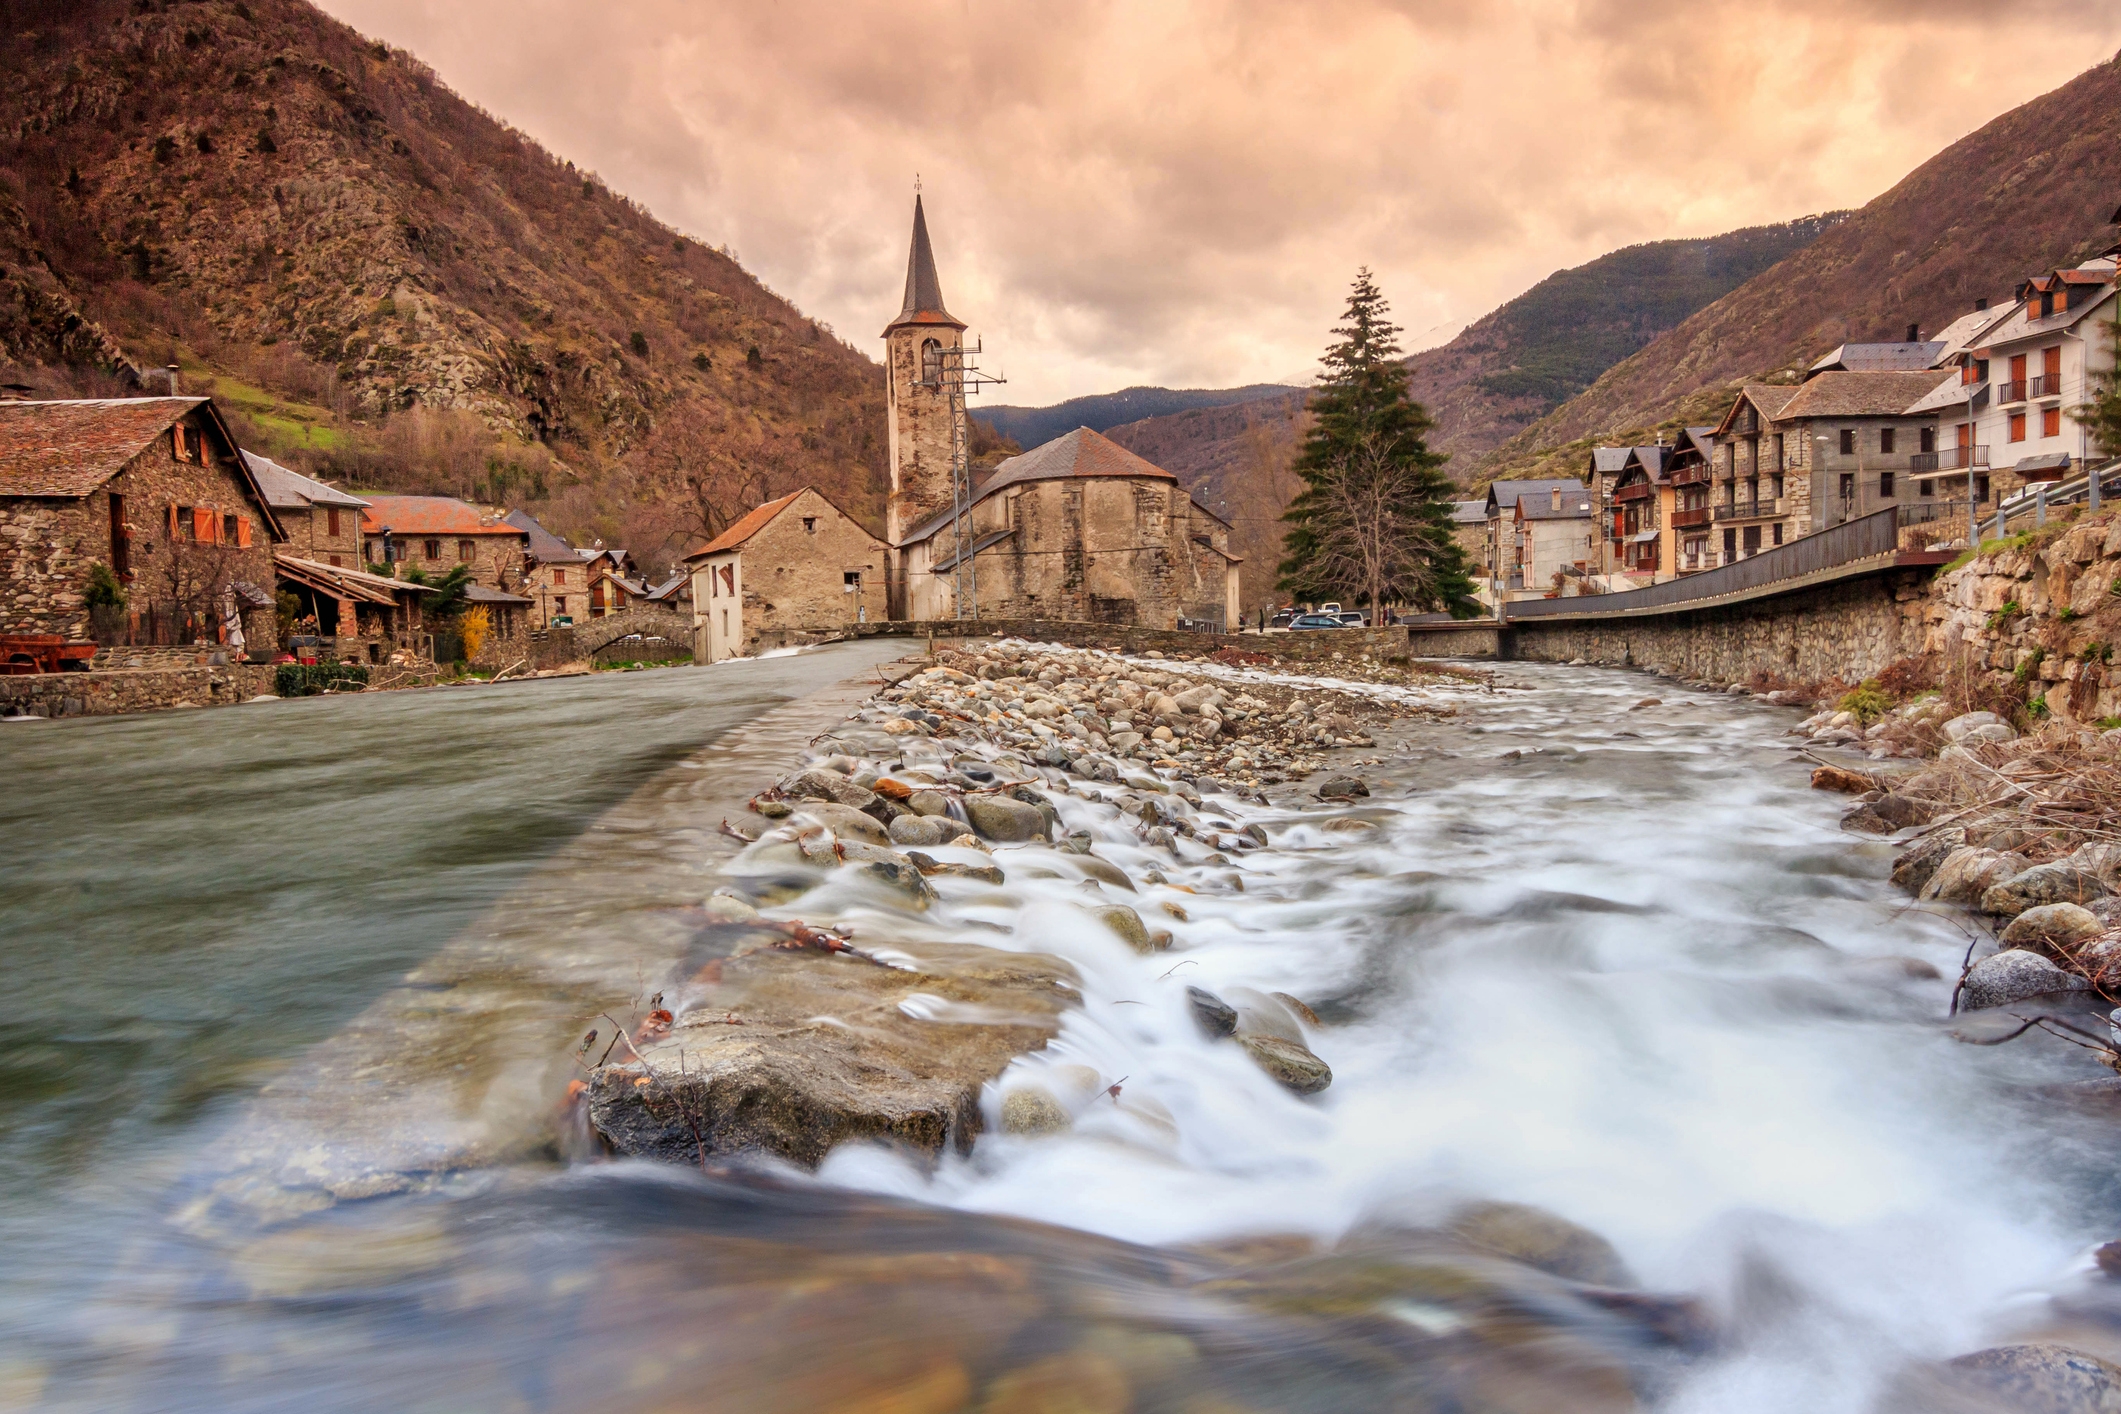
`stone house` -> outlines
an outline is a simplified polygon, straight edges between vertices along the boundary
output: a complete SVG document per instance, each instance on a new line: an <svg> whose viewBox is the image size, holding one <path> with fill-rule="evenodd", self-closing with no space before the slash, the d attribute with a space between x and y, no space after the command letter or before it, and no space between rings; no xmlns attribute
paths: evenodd
<svg viewBox="0 0 2121 1414"><path fill-rule="evenodd" d="M1925 499L1926 492L1913 478L1918 456L1935 452L1936 415L1909 411L1956 374L1933 370L1826 371L1793 388L1763 389L1757 401L1749 385L1717 434L1720 447L1730 438L1721 472L1726 494L1719 504L1734 504L1737 524L1781 522L1786 539L1811 534L1876 511ZM1747 403L1762 410L1760 425L1751 428L1741 409ZM1770 514L1742 515L1749 503Z"/></svg>
<svg viewBox="0 0 2121 1414"><path fill-rule="evenodd" d="M1512 510L1513 533L1517 541L1516 556L1521 581L1527 593L1557 592L1569 576L1576 576L1580 587L1582 577L1595 572L1598 552L1597 517L1590 489L1574 482L1550 487L1545 494L1518 494Z"/></svg>
<svg viewBox="0 0 2121 1414"><path fill-rule="evenodd" d="M645 583L620 573L609 559L600 558L587 563L591 573L588 599L590 617L595 618L623 612L647 602L651 588Z"/></svg>
<svg viewBox="0 0 2121 1414"><path fill-rule="evenodd" d="M978 616L1128 624L1161 629L1206 625L1220 631L1239 622L1239 557L1229 552L1229 525L1193 500L1172 474L1085 427L1001 463L974 494L962 537L950 509L912 527L898 547L910 617L918 621L957 618L958 558L969 553Z"/></svg>
<svg viewBox="0 0 2121 1414"><path fill-rule="evenodd" d="M1452 538L1465 556L1475 584L1475 597L1492 607L1493 600L1484 568L1488 559L1486 504L1484 500L1454 501L1450 519Z"/></svg>
<svg viewBox="0 0 2121 1414"><path fill-rule="evenodd" d="M886 545L816 490L808 487L754 508L721 534L684 557L691 576L695 661L706 663L757 652L762 640L830 632L858 622L885 620L889 607Z"/></svg>
<svg viewBox="0 0 2121 1414"><path fill-rule="evenodd" d="M349 493L290 470L256 453L243 451L243 456L287 536L280 552L335 566L357 568L363 563L359 515L371 503Z"/></svg>
<svg viewBox="0 0 2121 1414"><path fill-rule="evenodd" d="M96 615L93 631L107 641L145 643L232 642L238 630L251 646L270 647L278 637L272 606L273 548L286 534L211 399L200 396L132 399L0 402L0 633L57 634L79 642L93 634L87 596L95 565L106 566L126 595L126 607Z"/></svg>
<svg viewBox="0 0 2121 1414"><path fill-rule="evenodd" d="M1485 524L1484 547L1479 560L1494 601L1541 592L1527 589L1520 560L1521 542L1515 530L1515 506L1520 495L1548 496L1555 492L1585 491L1580 481L1565 479L1503 480L1490 483L1483 503Z"/></svg>
<svg viewBox="0 0 2121 1414"><path fill-rule="evenodd" d="M472 566L472 581L506 592L515 593L524 583L528 532L497 515L490 515L468 503L448 496L370 496L368 508L362 512L363 548L367 563L392 565L400 577L416 566L430 580L442 578L460 563Z"/></svg>
<svg viewBox="0 0 2121 1414"><path fill-rule="evenodd" d="M534 599L531 617L539 627L549 627L563 620L569 623L588 615L589 568L579 550L549 531L525 511L514 511L504 518L505 523L523 530L527 538L522 593Z"/></svg>
<svg viewBox="0 0 2121 1414"><path fill-rule="evenodd" d="M335 662L381 663L396 649L422 649L426 636L420 606L425 590L403 580L383 577L364 570L283 552L273 556L277 589L294 596L301 616L315 619L318 634L332 638L328 653Z"/></svg>
<svg viewBox="0 0 2121 1414"><path fill-rule="evenodd" d="M1805 432L1777 423L1784 409L1798 396L1799 388L1793 385L1745 384L1713 434L1717 450L1713 466L1713 526L1719 563L1727 564L1817 529L1813 522L1811 466L1814 458Z"/></svg>

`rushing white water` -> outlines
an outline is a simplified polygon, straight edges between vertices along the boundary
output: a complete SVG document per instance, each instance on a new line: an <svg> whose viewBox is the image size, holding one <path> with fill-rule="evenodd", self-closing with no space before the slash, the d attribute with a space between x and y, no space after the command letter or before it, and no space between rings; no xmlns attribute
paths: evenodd
<svg viewBox="0 0 2121 1414"><path fill-rule="evenodd" d="M1528 689L1468 700L1460 718L1416 727L1399 755L1364 773L1376 794L1353 807L1246 808L1211 796L1201 814L1267 821L1275 847L1243 858L1243 892L1216 866L1179 867L1140 846L1115 807L1066 798L1062 816L1137 878L1154 866L1200 893L1148 885L1130 903L1178 936L1175 951L1140 958L1073 907L1090 885L1013 868L1007 891L945 887L957 917L1014 928L1005 945L1066 956L1084 975L1084 1003L1052 1048L1018 1062L1000 1086L1041 1082L1078 1111L1070 1135L995 1136L928 1176L876 1151L842 1150L823 1169L826 1180L986 1212L1021 1215L1151 1244L1294 1230L1332 1238L1368 1219L1431 1221L1469 1197L1537 1203L1607 1236L1649 1287L1703 1294L1734 1339L1674 1395L1673 1410L1858 1410L1901 1363L1974 1349L2045 1308L2042 1296L2097 1239L2058 1166L2026 1162L2053 1145L2053 1119L1998 1090L2016 1060L1954 1043L1940 1028L1967 935L1958 920L1912 909L1883 881L1891 849L1838 831L1835 799L1811 793L1770 709L1672 688L1662 705L1632 711L1646 680L1608 672L1540 670ZM1185 985L1291 992L1327 1014L1310 1043L1334 1068L1333 1086L1312 1099L1285 1092L1232 1044L1204 1038L1185 1004ZM1326 834L1317 823L1341 814L1374 822L1375 832Z"/></svg>

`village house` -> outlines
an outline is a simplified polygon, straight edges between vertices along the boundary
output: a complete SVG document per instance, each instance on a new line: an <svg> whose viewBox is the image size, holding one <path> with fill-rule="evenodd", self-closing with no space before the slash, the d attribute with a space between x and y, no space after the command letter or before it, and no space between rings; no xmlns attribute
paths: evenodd
<svg viewBox="0 0 2121 1414"><path fill-rule="evenodd" d="M394 650L420 651L426 640L420 605L425 592L420 586L354 568L282 552L273 556L277 590L295 597L298 619L313 620L315 634L330 641L322 646L319 660L368 664L383 663Z"/></svg>
<svg viewBox="0 0 2121 1414"><path fill-rule="evenodd" d="M1490 484L1483 503L1486 528L1484 551L1480 560L1493 601L1539 596L1545 590L1526 584L1520 557L1522 546L1516 530L1515 507L1520 496L1551 497L1554 492L1585 492L1584 484L1573 479L1538 479L1534 480L1502 480Z"/></svg>
<svg viewBox="0 0 2121 1414"><path fill-rule="evenodd" d="M1185 624L1222 629L1239 622L1239 558L1230 552L1228 524L1191 499L1172 474L1085 428L1003 462L975 488L967 482L968 505L960 525L953 471L970 454L963 324L944 305L923 206L917 198L902 309L886 328L887 436L892 485L887 503L890 616L921 621L971 616L1088 620L1169 629Z"/></svg>
<svg viewBox="0 0 2121 1414"><path fill-rule="evenodd" d="M886 545L814 489L806 488L753 509L721 534L684 557L691 574L696 661L704 663L755 653L764 638L780 639L834 631L855 623L884 619L888 609Z"/></svg>
<svg viewBox="0 0 2121 1414"><path fill-rule="evenodd" d="M504 517L504 523L523 531L526 537L522 592L533 599L532 618L539 627L571 623L588 613L589 567L578 550L545 528L526 512L517 510Z"/></svg>
<svg viewBox="0 0 2121 1414"><path fill-rule="evenodd" d="M287 535L280 552L334 566L357 567L362 563L360 515L370 502L293 471L261 455L244 450L243 457Z"/></svg>
<svg viewBox="0 0 2121 1414"><path fill-rule="evenodd" d="M1488 557L1486 503L1483 499L1454 501L1450 517L1452 539L1464 555L1474 582L1476 599L1492 608L1495 601L1485 569Z"/></svg>
<svg viewBox="0 0 2121 1414"><path fill-rule="evenodd" d="M1936 416L1909 411L1954 375L1936 370L1823 371L1794 388L1748 385L1716 434L1725 451L1719 506L1730 506L1735 530L1747 524L1780 526L1785 538L1811 534L1871 513L1922 499L1925 492L1912 480L1916 456L1936 453ZM1744 554L1744 537L1725 535L1725 549ZM1758 426L1745 415L1747 406L1759 410Z"/></svg>
<svg viewBox="0 0 2121 1414"><path fill-rule="evenodd" d="M639 580L620 573L611 559L601 557L586 563L591 575L589 590L589 614L593 619L626 611L648 602L650 587Z"/></svg>
<svg viewBox="0 0 2121 1414"><path fill-rule="evenodd" d="M1572 482L1550 487L1545 494L1518 494L1512 512L1513 533L1517 541L1516 558L1522 582L1527 592L1559 593L1572 576L1580 593L1585 577L1594 571L1597 556L1596 511L1589 488Z"/></svg>
<svg viewBox="0 0 2121 1414"><path fill-rule="evenodd" d="M1671 492L1669 525L1671 561L1675 573L1688 574L1718 565L1712 533L1713 429L1706 427L1682 427L1664 454L1663 473Z"/></svg>
<svg viewBox="0 0 2121 1414"><path fill-rule="evenodd" d="M2034 482L2058 480L2097 456L2085 428L2068 415L2070 410L2090 401L2096 390L2095 376L2115 366L2110 327L2116 315L2116 261L2111 255L2070 268L2055 268L2018 285L2015 303L1996 312L1957 360L1957 375L1916 410L1936 418L1935 453L1917 472L1924 485L1963 500L1969 473L1977 493L1988 480L1990 496L2005 497Z"/></svg>
<svg viewBox="0 0 2121 1414"><path fill-rule="evenodd" d="M369 497L369 506L362 514L363 547L367 563L394 566L393 573L402 576L417 567L429 581L441 579L459 564L471 566L471 581L512 594L523 584L528 532L497 515L484 514L478 507L452 497L379 495Z"/></svg>
<svg viewBox="0 0 2121 1414"><path fill-rule="evenodd" d="M645 601L649 606L689 616L692 609L692 574L681 568L659 584L650 587Z"/></svg>
<svg viewBox="0 0 2121 1414"><path fill-rule="evenodd" d="M278 639L272 599L273 547L286 534L210 398L183 397L0 402L0 634L55 635L71 641L150 644L243 643L268 651ZM91 613L88 598L99 565L114 582L125 602Z"/></svg>
<svg viewBox="0 0 2121 1414"><path fill-rule="evenodd" d="M1631 448L1616 481L1608 513L1608 559L1613 575L1626 577L1622 587L1671 579L1677 572L1679 534L1673 523L1677 502L1676 490L1666 474L1666 460L1672 449L1662 444Z"/></svg>

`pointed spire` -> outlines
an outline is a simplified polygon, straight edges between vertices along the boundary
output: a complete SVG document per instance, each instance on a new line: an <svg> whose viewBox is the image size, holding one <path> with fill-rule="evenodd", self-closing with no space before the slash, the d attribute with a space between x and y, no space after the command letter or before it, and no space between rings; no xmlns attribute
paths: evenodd
<svg viewBox="0 0 2121 1414"><path fill-rule="evenodd" d="M892 327L908 323L945 324L962 329L964 325L948 313L944 305L921 197L917 194L903 308Z"/></svg>

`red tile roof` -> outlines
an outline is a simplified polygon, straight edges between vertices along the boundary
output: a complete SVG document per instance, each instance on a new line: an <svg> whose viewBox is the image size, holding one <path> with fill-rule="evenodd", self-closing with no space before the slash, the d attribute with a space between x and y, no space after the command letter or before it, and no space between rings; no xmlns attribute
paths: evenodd
<svg viewBox="0 0 2121 1414"><path fill-rule="evenodd" d="M210 400L203 397L0 402L0 495L70 498L84 498L121 469L187 413Z"/></svg>
<svg viewBox="0 0 2121 1414"><path fill-rule="evenodd" d="M763 529L784 509L810 488L802 489L756 507L711 541L688 554L685 558L690 559L735 549L743 544Z"/></svg>
<svg viewBox="0 0 2121 1414"><path fill-rule="evenodd" d="M379 534L387 527L395 536L444 535L448 536L501 535L528 541L528 531L504 521L487 521L477 507L455 498L431 496L369 496L367 509L362 512L361 530L365 534Z"/></svg>

